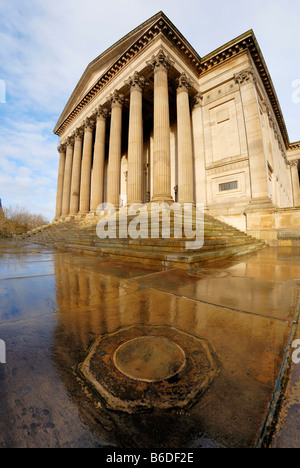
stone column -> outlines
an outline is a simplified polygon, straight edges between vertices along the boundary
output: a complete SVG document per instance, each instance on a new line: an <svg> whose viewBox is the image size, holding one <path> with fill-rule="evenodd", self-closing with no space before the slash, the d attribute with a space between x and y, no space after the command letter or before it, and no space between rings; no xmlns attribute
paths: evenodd
<svg viewBox="0 0 300 468"><path fill-rule="evenodd" d="M66 160L65 164L64 177L63 193L62 212L62 217L65 218L69 215L70 209L71 184L72 173L73 151L74 140L71 136L67 140Z"/></svg>
<svg viewBox="0 0 300 468"><path fill-rule="evenodd" d="M194 190L193 151L192 142L191 119L189 99L189 89L191 88L191 84L186 75L183 73L178 80L177 95L177 118L178 140L178 200L180 204L189 203L194 203Z"/></svg>
<svg viewBox="0 0 300 468"><path fill-rule="evenodd" d="M85 122L84 127L84 138L81 171L80 196L80 209L79 214L83 215L87 214L90 210L91 181L92 156L93 154L93 141L94 121L88 118Z"/></svg>
<svg viewBox="0 0 300 468"><path fill-rule="evenodd" d="M239 73L234 76L235 82L239 84L242 104L244 113L245 125L247 138L250 173L252 197L251 204L258 206L265 207L272 205L269 194L268 179L268 175L264 142L261 123L256 85L257 78L254 70L250 68Z"/></svg>
<svg viewBox="0 0 300 468"><path fill-rule="evenodd" d="M136 72L126 83L130 90L130 106L129 125L128 148L128 167L127 190L127 202L128 206L135 203L143 203L144 194L143 173L143 126L142 103L142 94L143 90L148 84L145 79Z"/></svg>
<svg viewBox="0 0 300 468"><path fill-rule="evenodd" d="M63 190L64 178L65 163L66 155L66 146L61 144L58 148L58 152L60 153L59 167L58 174L57 190L56 207L56 212L55 221L56 221L61 217L62 213Z"/></svg>
<svg viewBox="0 0 300 468"><path fill-rule="evenodd" d="M70 212L70 216L74 216L78 214L79 210L80 188L81 167L82 153L83 133L82 129L76 129L74 136L75 138L74 150L73 163L72 177L71 186L71 193Z"/></svg>
<svg viewBox="0 0 300 468"><path fill-rule="evenodd" d="M96 213L98 206L103 203L104 199L104 172L105 150L105 143L106 125L107 111L104 107L100 106L97 111L96 130L94 153L93 171L92 178L92 183L91 208L91 212Z"/></svg>
<svg viewBox="0 0 300 468"><path fill-rule="evenodd" d="M205 150L204 139L203 116L202 109L203 97L203 93L199 93L193 98L192 122L193 132L194 160L195 188L195 199L196 203L203 203L205 207L207 205L206 184L206 171Z"/></svg>
<svg viewBox="0 0 300 468"><path fill-rule="evenodd" d="M111 123L110 130L109 151L107 177L107 202L113 205L117 208L119 207L120 186L121 168L121 154L122 132L122 108L124 100L124 96L116 91L109 97L111 104Z"/></svg>
<svg viewBox="0 0 300 468"><path fill-rule="evenodd" d="M170 149L170 128L169 105L168 78L168 70L174 63L169 59L161 49L157 56L153 56L151 60L147 63L154 74L154 143L153 166L153 196L152 201L157 202L161 201L172 202L171 187L171 172Z"/></svg>
<svg viewBox="0 0 300 468"><path fill-rule="evenodd" d="M298 161L293 161L290 163L291 169L292 183L293 191L294 203L294 207L300 207L300 193L299 176L298 165Z"/></svg>

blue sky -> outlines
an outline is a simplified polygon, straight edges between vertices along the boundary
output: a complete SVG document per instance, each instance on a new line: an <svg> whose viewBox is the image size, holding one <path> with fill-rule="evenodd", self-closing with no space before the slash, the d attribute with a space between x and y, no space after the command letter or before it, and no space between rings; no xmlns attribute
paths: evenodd
<svg viewBox="0 0 300 468"><path fill-rule="evenodd" d="M53 133L53 129L67 101L89 62L130 31L162 9L165 13L202 57L250 28L254 30L271 75L281 106L291 141L300 141L300 46L300 2L296 0L212 0L208 1L198 0L166 0L146 2L142 0L113 1L91 0L0 0L0 196L5 206L25 207L33 213L42 213L49 219L53 219L55 211L56 185L58 162L57 148L59 140ZM4 82L6 87L6 102L2 103L3 87Z"/></svg>

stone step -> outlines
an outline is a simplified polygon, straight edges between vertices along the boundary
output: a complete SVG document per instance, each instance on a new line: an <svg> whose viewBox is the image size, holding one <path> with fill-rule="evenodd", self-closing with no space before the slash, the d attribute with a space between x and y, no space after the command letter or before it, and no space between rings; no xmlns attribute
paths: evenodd
<svg viewBox="0 0 300 468"><path fill-rule="evenodd" d="M204 246L200 249L188 250L186 244L192 240L186 238L182 230L182 239L174 238L174 230L171 223L170 233L171 237L167 239L154 239L150 237L146 239L100 239L96 234L97 221L90 222L74 220L48 226L27 234L35 242L47 245L50 244L65 250L71 250L137 263L146 263L186 269L193 268L199 265L227 259L236 256L253 252L263 247L263 243L224 223L205 216L204 233ZM117 221L117 233L119 227L126 228L131 220L120 217ZM146 228L150 226L147 218L143 224Z"/></svg>
<svg viewBox="0 0 300 468"><path fill-rule="evenodd" d="M83 252L107 256L111 258L124 261L128 261L136 263L140 262L149 263L156 265L167 265L170 267L185 268L183 269L195 268L199 265L227 259L232 257L250 253L262 248L262 244L251 244L238 247L230 247L216 251L202 251L202 249L196 254L194 250L191 254L186 253L178 254L167 252L155 252L144 249L140 250L134 249L118 248L107 246L103 247L87 246L65 242L63 243L55 243L56 247L71 250L76 250L83 253Z"/></svg>
<svg viewBox="0 0 300 468"><path fill-rule="evenodd" d="M108 242L111 244L117 243L123 245L140 245L140 244L152 246L176 248L182 248L189 239L183 239L185 238L177 239L173 238L167 239L133 239L129 238L123 239L101 239L94 235L86 235L86 233L71 232L67 237L69 241L75 241L79 243L93 244L98 243ZM230 243L234 244L247 243L255 240L250 237L236 235L230 238L220 237L213 238L204 236L204 243L206 246L223 245ZM64 236L44 234L46 235L41 235L35 237L37 238L44 239L49 241L58 241L64 237Z"/></svg>

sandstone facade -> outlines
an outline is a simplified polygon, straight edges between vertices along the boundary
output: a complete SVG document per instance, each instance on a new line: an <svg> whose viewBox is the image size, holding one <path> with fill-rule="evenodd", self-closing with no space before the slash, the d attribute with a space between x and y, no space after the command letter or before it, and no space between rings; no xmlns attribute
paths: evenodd
<svg viewBox="0 0 300 468"><path fill-rule="evenodd" d="M207 213L262 238L261 231L270 232L275 229L274 218L289 209L294 223L300 228L300 216L296 209L300 204L299 169L300 143L290 143L280 106L270 76L253 31L249 31L202 59L166 16L161 11L108 49L88 66L66 106L54 130L61 139L55 222L95 215L98 205L107 201L115 206L154 201L203 203ZM262 227L261 219L267 216L269 224Z"/></svg>

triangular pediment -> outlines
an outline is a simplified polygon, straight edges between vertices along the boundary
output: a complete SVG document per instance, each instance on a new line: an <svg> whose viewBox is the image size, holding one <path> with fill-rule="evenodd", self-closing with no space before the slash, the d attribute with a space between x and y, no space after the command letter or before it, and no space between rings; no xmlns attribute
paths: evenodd
<svg viewBox="0 0 300 468"><path fill-rule="evenodd" d="M68 116L97 82L114 63L118 61L123 55L134 43L148 31L150 30L155 23L161 19L166 19L166 17L161 11L132 31L100 55L89 64L83 74L66 105L54 130L55 133Z"/></svg>
<svg viewBox="0 0 300 468"><path fill-rule="evenodd" d="M286 147L289 148L289 141L285 124L276 93L269 72L252 29L202 58L198 54L184 37L163 12L159 12L125 36L91 62L87 67L64 109L54 129L54 134L61 135L77 115L79 115L101 90L129 63L134 60L137 54L150 44L160 35L169 41L173 49L177 51L199 78L236 56L247 51L251 56L261 78L277 119Z"/></svg>

